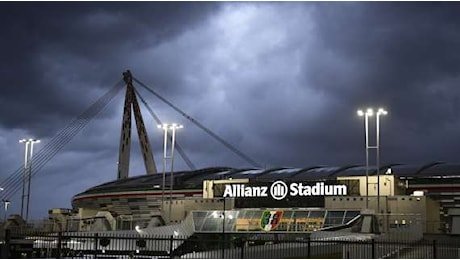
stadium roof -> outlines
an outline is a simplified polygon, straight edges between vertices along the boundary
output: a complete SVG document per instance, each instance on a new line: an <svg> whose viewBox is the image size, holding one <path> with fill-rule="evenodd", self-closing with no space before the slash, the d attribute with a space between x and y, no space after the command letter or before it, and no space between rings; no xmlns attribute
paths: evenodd
<svg viewBox="0 0 460 260"><path fill-rule="evenodd" d="M184 189L201 187L203 180L235 179L246 178L257 181L271 181L279 179L285 180L298 181L320 180L333 179L344 176L366 176L366 167L362 165L350 165L341 167L319 166L315 166L304 168L283 168L261 169L236 169L225 167L220 167L208 168L192 171L183 171L174 173L174 183L175 189ZM388 169L391 169L391 174L399 177L408 178L452 177L460 177L460 163L455 163L433 162L428 164L418 165L390 164L380 167L380 174L388 173ZM162 173L157 174L136 176L124 179L108 182L91 188L82 193L96 193L115 190L120 191L127 191L144 187L150 189L155 185L162 185ZM374 176L377 172L375 167L369 167L369 176ZM165 183L169 187L170 173L166 173Z"/></svg>

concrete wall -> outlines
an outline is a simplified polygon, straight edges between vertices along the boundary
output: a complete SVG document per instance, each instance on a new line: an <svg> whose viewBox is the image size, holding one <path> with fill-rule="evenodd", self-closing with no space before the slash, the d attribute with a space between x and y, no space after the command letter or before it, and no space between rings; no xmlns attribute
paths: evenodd
<svg viewBox="0 0 460 260"><path fill-rule="evenodd" d="M426 214L427 228L426 233L441 233L443 229L440 225L441 225L440 205L439 201L427 198L426 203L427 207Z"/></svg>
<svg viewBox="0 0 460 260"><path fill-rule="evenodd" d="M380 196L380 212L378 213L379 217L380 228L385 231L392 228L401 228L409 224L420 225L424 233L439 233L440 231L438 226L440 222L439 207L439 203L436 201L424 196L415 196L404 195L400 196ZM325 198L325 208L331 210L335 209L346 210L362 210L366 209L366 196L332 196ZM369 196L369 201L368 208L377 213L377 196Z"/></svg>
<svg viewBox="0 0 460 260"><path fill-rule="evenodd" d="M396 179L393 175L389 175L381 174L378 179L377 176L368 176L368 188L369 196L375 196L378 194L377 185L378 181L380 181L380 196L386 196L401 195L405 194L405 189L402 184L397 177ZM359 192L362 196L366 195L366 176L348 176L346 177L337 177L337 180L359 180Z"/></svg>

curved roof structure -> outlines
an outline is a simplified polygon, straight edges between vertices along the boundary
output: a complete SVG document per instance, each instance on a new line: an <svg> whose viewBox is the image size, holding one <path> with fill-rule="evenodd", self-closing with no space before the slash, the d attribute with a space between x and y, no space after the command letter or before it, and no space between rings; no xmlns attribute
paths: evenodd
<svg viewBox="0 0 460 260"><path fill-rule="evenodd" d="M366 167L362 165L346 165L341 167L321 166L314 166L302 168L295 168L281 167L266 169L255 169L251 168L237 169L226 167L218 167L189 171L182 171L174 172L174 186L169 195L178 199L187 197L191 203L203 203L202 196L202 186L204 180L243 179L247 179L251 182L272 182L276 180L282 180L290 182L325 181L335 181L339 177L366 176ZM159 212L161 200L164 195L162 188L163 174L159 173L131 177L106 183L92 187L72 197L72 207L109 210L113 215L135 215L140 217L151 216L152 212ZM404 182L408 193L418 190L424 191L432 198L439 201L442 208L442 214L448 214L449 208L460 208L460 168L460 163L431 162L426 164L412 165L394 163L380 167L380 174L390 174ZM371 177L377 173L376 167L370 167L367 172ZM165 186L170 188L170 173L166 172Z"/></svg>
<svg viewBox="0 0 460 260"><path fill-rule="evenodd" d="M201 187L203 180L235 179L244 178L252 179L258 181L271 181L279 179L296 181L321 180L333 179L344 176L361 176L366 175L366 167L362 165L351 165L341 167L319 166L315 166L303 168L283 168L261 169L236 169L225 167L221 167L207 168L194 171L182 171L174 173L174 183L176 189L188 189ZM429 164L419 165L390 164L380 168L380 173L384 174L391 167L391 174L399 177L412 178L447 177L460 176L460 163L454 163L434 162ZM150 189L154 186L162 184L162 174L152 174L148 175L136 176L120 180L108 182L91 188L80 194L89 194L114 191L125 191L138 190L144 187ZM368 173L371 176L377 173L376 167L370 167ZM165 183L169 187L170 177L170 173L166 173Z"/></svg>

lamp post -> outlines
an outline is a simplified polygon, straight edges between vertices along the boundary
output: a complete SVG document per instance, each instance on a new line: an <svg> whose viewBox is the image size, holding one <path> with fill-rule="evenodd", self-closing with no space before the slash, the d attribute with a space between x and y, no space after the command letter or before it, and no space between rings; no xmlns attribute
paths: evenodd
<svg viewBox="0 0 460 260"><path fill-rule="evenodd" d="M175 124L166 124L158 125L158 129L159 128L163 129L164 133L164 145L163 168L163 174L162 201L162 210L163 210L165 183L166 162L167 158L171 160L170 176L170 191L169 214L169 219L171 222L172 210L172 198L173 184L174 158L175 142L176 134L176 130L179 129L183 128L183 126L178 124L173 123ZM167 150L167 142L168 130L171 130L171 136L172 134L171 143L171 149L170 154L168 157Z"/></svg>
<svg viewBox="0 0 460 260"><path fill-rule="evenodd" d="M361 110L357 111L358 116L363 117L364 115L365 121L365 137L366 157L366 209L368 209L369 199L368 192L368 188L369 180L368 182L369 168L369 139L368 122L368 118L373 115L373 109L369 108L365 112Z"/></svg>
<svg viewBox="0 0 460 260"><path fill-rule="evenodd" d="M8 201L8 205L10 203L9 202L8 200L4 199L2 199L2 201L4 205L5 214L4 215L4 220L6 224L6 211L8 206L6 203L6 201ZM4 188L2 187L0 187L0 191L4 191Z"/></svg>
<svg viewBox="0 0 460 260"><path fill-rule="evenodd" d="M165 184L165 175L166 169L167 151L167 141L168 129L168 125L166 124L162 124L164 125L158 125L158 129L159 128L163 129L164 133L164 143L163 147L164 149L163 158L162 185L162 193L161 206L161 210L164 211L164 202Z"/></svg>
<svg viewBox="0 0 460 260"><path fill-rule="evenodd" d="M10 203L11 203L10 201L6 199L2 199L2 200L4 207L4 212L5 210L4 216L4 220L6 224L7 218L7 211Z"/></svg>
<svg viewBox="0 0 460 260"><path fill-rule="evenodd" d="M222 226L222 259L226 258L225 257L225 247L226 243L225 227L226 217L225 213L226 207L226 203L225 196L223 196L223 212L222 219L223 223Z"/></svg>
<svg viewBox="0 0 460 260"><path fill-rule="evenodd" d="M40 140L36 139L30 139L23 139L19 140L20 143L24 143L25 145L25 156L23 180L23 190L21 208L21 218L25 216L25 220L28 221L29 207L30 195L31 181L32 167L33 145L36 143L40 143ZM26 205L25 214L24 213L24 199L26 199ZM26 185L26 181L27 183L27 188ZM30 145L30 150L29 148Z"/></svg>
<svg viewBox="0 0 460 260"><path fill-rule="evenodd" d="M374 111L372 108L368 108L365 113L363 110L357 110L357 114L362 117L365 116L365 129L366 163L366 208L368 208L368 189L369 181L368 183L369 161L369 149L376 149L376 163L377 173L376 171L377 179L377 212L380 212L380 115L388 115L388 112L382 108L379 108L376 113L376 146L369 146L369 127L368 118L374 115Z"/></svg>
<svg viewBox="0 0 460 260"><path fill-rule="evenodd" d="M380 120L379 122L380 115L387 115L388 113L387 111L382 108L379 108L376 114L376 146L377 152L376 156L377 172L377 211L379 215L380 213Z"/></svg>
<svg viewBox="0 0 460 260"><path fill-rule="evenodd" d="M25 147L24 166L23 179L21 203L21 217L24 218L24 203L26 188L26 180L28 165L28 150L29 144L28 140L24 139L19 140L19 143L25 143Z"/></svg>

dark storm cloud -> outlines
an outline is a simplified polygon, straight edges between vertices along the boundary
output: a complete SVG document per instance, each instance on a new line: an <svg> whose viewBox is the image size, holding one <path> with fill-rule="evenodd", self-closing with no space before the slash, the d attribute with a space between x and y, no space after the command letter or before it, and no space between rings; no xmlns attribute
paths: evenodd
<svg viewBox="0 0 460 260"><path fill-rule="evenodd" d="M458 125L456 111L459 105L460 90L458 90L459 78L460 55L456 50L460 42L460 34L453 28L458 28L460 22L456 14L460 9L460 5L454 2L452 5L428 3L417 5L405 3L347 3L334 6L320 4L314 13L318 27L318 38L321 42L323 50L319 55L329 52L345 61L353 70L351 77L340 73L345 69L335 67L329 63L313 67L311 83L323 91L328 91L329 95L339 96L341 106L355 106L377 104L386 106L392 115L387 119L393 128L386 128L386 140L392 148L410 153L403 157L407 160L415 161L435 159L440 151L441 156L455 161L455 148L441 133L449 130L449 125ZM422 151L437 149L441 150L422 157L413 152L415 146ZM399 153L390 160L401 159ZM327 81L328 76L333 80Z"/></svg>
<svg viewBox="0 0 460 260"><path fill-rule="evenodd" d="M126 69L123 60L133 52L152 47L186 30L193 28L194 24L202 22L213 8L214 4L178 3L128 3L121 2L107 4L93 3L2 3L2 34L1 51L4 61L0 66L6 88L2 88L2 125L9 127L24 127L25 123L34 125L44 120L51 121L55 116L57 121L76 114L91 103L83 101L92 97L91 88L97 86L106 89L121 79L121 71ZM17 117L5 117L6 108L18 111ZM119 64L112 66L113 56L117 56ZM71 99L75 94L80 96L79 100ZM29 111L26 115L21 111Z"/></svg>
<svg viewBox="0 0 460 260"><path fill-rule="evenodd" d="M2 34L0 70L4 86L0 91L0 132L2 179L16 169L22 160L23 147L18 145L17 139L33 135L42 139L44 144L60 129L120 80L122 71L130 68L136 77L265 167L362 164L364 160L364 122L355 114L358 108L385 106L390 114L382 120L382 162L423 163L438 160L456 162L460 141L456 136L460 125L457 116L460 98L459 81L460 53L456 50L460 44L459 3L407 3L317 2L247 3L243 2L193 3L167 2L59 3L2 3L0 14ZM123 99L120 92L109 106L38 174L33 190L35 203L42 205L34 210L35 214L44 214L49 207L66 207L73 195L102 182L113 180L115 176ZM246 167L250 166L137 85L142 95L163 121L184 123L185 127L178 135L178 140L197 167L221 166ZM157 162L161 162L162 134L155 127L155 122L144 108L143 113ZM131 173L141 175L144 171L136 135L133 131ZM185 164L178 158L175 169L186 169ZM53 189L61 195L57 198L43 189Z"/></svg>
<svg viewBox="0 0 460 260"><path fill-rule="evenodd" d="M122 78L120 73L132 65L130 56L147 48L152 48L165 41L204 22L217 6L213 3L119 3L1 3L1 17L2 40L0 44L0 51L2 58L0 69L4 85L1 89L0 98L0 114L4 145L2 161L2 178L5 178L20 165L23 152L17 142L18 138L31 136L38 137L45 143L61 128L85 109L106 91ZM69 205L71 196L96 183L112 179L116 164L122 104L120 94L117 99L91 124L70 143L66 149L54 158L52 163L45 168L37 181L45 180L41 188L49 186L61 187L63 183L74 184L72 189L64 189L62 195L57 198L45 192L46 201ZM142 163L134 158L132 171L140 174L142 168L135 166ZM139 155L138 148L133 143L133 156ZM94 163L89 162L88 157L94 159ZM117 128L111 132L106 129ZM15 152L8 153L13 147ZM40 209L41 214L47 210ZM35 149L40 150L40 144ZM93 168L87 165L98 166Z"/></svg>

